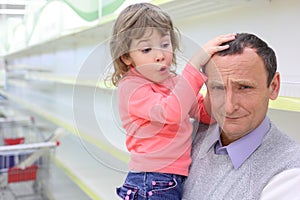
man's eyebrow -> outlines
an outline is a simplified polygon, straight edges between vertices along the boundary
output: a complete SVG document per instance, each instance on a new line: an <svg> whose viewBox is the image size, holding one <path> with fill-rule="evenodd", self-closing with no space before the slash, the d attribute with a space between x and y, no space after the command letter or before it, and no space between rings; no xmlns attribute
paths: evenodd
<svg viewBox="0 0 300 200"><path fill-rule="evenodd" d="M255 86L256 84L255 82L243 79L237 79L235 80L230 80L230 82L234 84L245 85ZM212 85L225 85L223 81L216 80L212 80L208 79L207 84Z"/></svg>
<svg viewBox="0 0 300 200"><path fill-rule="evenodd" d="M253 81L246 80L244 79L238 80L240 79L235 79L237 80L231 80L232 83L242 85L248 85L253 86L257 84Z"/></svg>

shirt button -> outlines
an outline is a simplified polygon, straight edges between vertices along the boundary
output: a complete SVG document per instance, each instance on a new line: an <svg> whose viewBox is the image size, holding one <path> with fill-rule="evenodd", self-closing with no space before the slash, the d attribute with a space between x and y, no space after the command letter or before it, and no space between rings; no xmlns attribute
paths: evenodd
<svg viewBox="0 0 300 200"><path fill-rule="evenodd" d="M152 190L151 192L150 190L148 193L149 196L152 196L153 194Z"/></svg>
<svg viewBox="0 0 300 200"><path fill-rule="evenodd" d="M127 195L130 195L132 192L132 190L128 190L127 193Z"/></svg>

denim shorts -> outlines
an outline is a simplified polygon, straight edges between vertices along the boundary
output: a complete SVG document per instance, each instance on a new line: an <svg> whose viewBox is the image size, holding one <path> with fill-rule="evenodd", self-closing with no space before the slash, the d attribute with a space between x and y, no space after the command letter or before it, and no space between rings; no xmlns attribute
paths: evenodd
<svg viewBox="0 0 300 200"><path fill-rule="evenodd" d="M129 172L126 178L125 182L122 187L117 188L116 193L117 191L118 196L125 200L181 200L182 196L182 190L183 184L186 178L185 176L164 173L148 172Z"/></svg>

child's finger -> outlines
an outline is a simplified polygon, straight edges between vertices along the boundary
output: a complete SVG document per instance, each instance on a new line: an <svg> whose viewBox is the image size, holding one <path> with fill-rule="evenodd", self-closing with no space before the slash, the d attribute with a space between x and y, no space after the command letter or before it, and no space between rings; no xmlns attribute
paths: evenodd
<svg viewBox="0 0 300 200"><path fill-rule="evenodd" d="M229 45L224 45L222 46L218 46L217 49L219 51L221 51L229 48Z"/></svg>
<svg viewBox="0 0 300 200"><path fill-rule="evenodd" d="M221 51L229 48L229 45L224 45L220 46L215 46L210 48L207 52L207 53L211 55L219 51Z"/></svg>
<svg viewBox="0 0 300 200"><path fill-rule="evenodd" d="M219 45L225 42L231 41L234 40L236 35L234 34L225 34L227 35L222 35L217 37L215 41L217 45Z"/></svg>

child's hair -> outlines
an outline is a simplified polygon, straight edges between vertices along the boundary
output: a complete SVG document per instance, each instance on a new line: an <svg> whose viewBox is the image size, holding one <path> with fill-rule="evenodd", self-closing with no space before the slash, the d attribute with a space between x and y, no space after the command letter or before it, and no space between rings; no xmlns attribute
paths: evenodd
<svg viewBox="0 0 300 200"><path fill-rule="evenodd" d="M170 32L171 41L173 50L173 58L172 62L176 67L176 57L174 52L179 49L179 34L178 30L174 27L171 19L169 15L164 11L157 6L149 3L138 3L129 6L122 11L119 15L114 25L113 30L113 35L110 41L110 48L114 66L114 72L111 77L113 85L117 86L117 85L120 80L126 73L130 68L121 60L121 56L128 56L130 48L131 42L134 39L140 39L144 34L147 27L151 27L156 28L163 35L168 32Z"/></svg>

